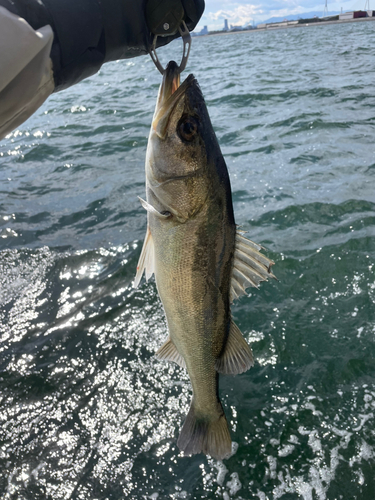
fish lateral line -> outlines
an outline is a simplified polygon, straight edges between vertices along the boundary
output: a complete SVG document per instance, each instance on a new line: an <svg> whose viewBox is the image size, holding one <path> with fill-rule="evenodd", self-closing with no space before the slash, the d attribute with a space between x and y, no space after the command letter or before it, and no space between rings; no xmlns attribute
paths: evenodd
<svg viewBox="0 0 375 500"><path fill-rule="evenodd" d="M242 333L232 319L230 303L245 294L248 287L258 288L260 283L274 277L271 271L274 262L262 253L263 247L247 239L235 224L229 174L208 114L202 93L195 78L191 75L176 89L178 81L173 63L163 76L148 142L146 160L146 182L147 200L139 200L148 213L148 226L139 262L134 286L138 285L145 271L146 280L154 273L159 295L162 301L170 335L155 353L157 358L175 363L187 369L193 388L191 406L176 444L185 455L204 453L218 460L230 457L232 447L230 432L218 391L219 374L234 375L246 372L254 363L252 351ZM185 114L189 118L198 116L199 126L185 119ZM173 216L170 223L163 223L168 217Z"/></svg>

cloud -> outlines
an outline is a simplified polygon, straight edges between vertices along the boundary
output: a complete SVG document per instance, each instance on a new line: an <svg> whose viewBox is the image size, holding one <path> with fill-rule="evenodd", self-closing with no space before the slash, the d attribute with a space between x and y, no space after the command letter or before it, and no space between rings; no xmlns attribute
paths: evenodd
<svg viewBox="0 0 375 500"><path fill-rule="evenodd" d="M229 0L214 1L210 0L206 0L206 9L204 17L202 21L210 26L223 27L223 19L228 19L229 24L238 25L245 25L251 23L254 19L258 20L275 15L297 14L303 12L303 8L298 4L298 0L273 0L265 2L259 1L255 4L251 4L246 2L233 2ZM317 0L300 0L300 3L307 2L315 1Z"/></svg>
<svg viewBox="0 0 375 500"><path fill-rule="evenodd" d="M226 9L208 13L208 18L212 21L216 21L221 20L228 19L230 24L236 24L243 25L247 24L254 19L254 16L262 12L261 7L249 4L245 5L238 6L232 10Z"/></svg>
<svg viewBox="0 0 375 500"><path fill-rule="evenodd" d="M228 19L229 24L238 25L245 25L250 23L255 19L256 22L273 17L282 17L293 14L301 14L311 11L323 11L325 0L256 0L256 3L250 3L245 0L239 0L235 1L229 0L206 0L206 8L199 26L208 25L210 29L221 29L224 24L224 19ZM353 8L350 2L343 0L328 0L328 4L329 10L334 10L339 11L342 7L347 10ZM359 0L354 0L358 3Z"/></svg>

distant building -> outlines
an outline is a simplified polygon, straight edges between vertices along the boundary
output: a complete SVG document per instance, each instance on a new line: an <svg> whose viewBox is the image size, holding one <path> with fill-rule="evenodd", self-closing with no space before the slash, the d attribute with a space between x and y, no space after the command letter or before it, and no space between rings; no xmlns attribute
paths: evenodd
<svg viewBox="0 0 375 500"><path fill-rule="evenodd" d="M228 21L226 18L224 21L224 31L228 31L229 29L228 25Z"/></svg>
<svg viewBox="0 0 375 500"><path fill-rule="evenodd" d="M353 11L351 12L346 12L342 14L339 15L339 20L344 20L360 18L365 17L372 17L372 15L368 16L370 15L365 11Z"/></svg>
<svg viewBox="0 0 375 500"><path fill-rule="evenodd" d="M239 31L243 30L243 27L240 25L230 25L230 31Z"/></svg>
<svg viewBox="0 0 375 500"><path fill-rule="evenodd" d="M208 27L206 26L204 26L202 30L201 30L199 34L201 35L205 35L208 34Z"/></svg>

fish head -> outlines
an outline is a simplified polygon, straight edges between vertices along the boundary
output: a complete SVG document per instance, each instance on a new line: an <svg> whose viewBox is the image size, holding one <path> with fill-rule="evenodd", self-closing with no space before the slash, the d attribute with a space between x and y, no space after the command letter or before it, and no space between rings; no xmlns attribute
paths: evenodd
<svg viewBox="0 0 375 500"><path fill-rule="evenodd" d="M206 162L206 153L205 142L203 137L205 120L208 115L201 90L194 76L190 74L180 86L180 77L177 64L172 60L166 68L160 88L156 107L152 123L152 128L150 136L150 143L153 159L154 175L160 179L190 175L201 169Z"/></svg>
<svg viewBox="0 0 375 500"><path fill-rule="evenodd" d="M148 185L164 207L173 213L173 208L180 211L180 216L187 218L199 209L207 197L215 173L215 156L222 156L217 142L202 93L197 81L193 75L189 75L180 86L178 66L173 61L167 66L160 89L151 129L148 146L146 164L146 173ZM179 207L175 206L178 199Z"/></svg>

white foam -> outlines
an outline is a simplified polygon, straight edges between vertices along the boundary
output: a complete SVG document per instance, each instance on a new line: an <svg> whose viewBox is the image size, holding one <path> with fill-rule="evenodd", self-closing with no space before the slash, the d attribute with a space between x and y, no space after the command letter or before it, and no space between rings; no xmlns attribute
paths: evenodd
<svg viewBox="0 0 375 500"><path fill-rule="evenodd" d="M242 487L242 485L239 479L238 473L236 472L235 472L231 474L231 480L227 482L226 487L229 488L229 494L231 495L235 495Z"/></svg>

